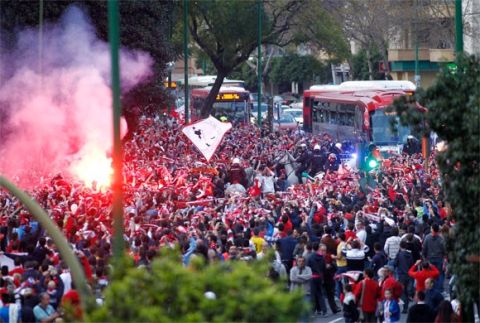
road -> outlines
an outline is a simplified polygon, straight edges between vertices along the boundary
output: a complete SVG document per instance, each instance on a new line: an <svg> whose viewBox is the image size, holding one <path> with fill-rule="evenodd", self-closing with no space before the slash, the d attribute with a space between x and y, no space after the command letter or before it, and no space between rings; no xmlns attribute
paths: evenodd
<svg viewBox="0 0 480 323"><path fill-rule="evenodd" d="M318 323L331 323L344 322L343 316L343 312L340 312L334 315L329 310L328 314L330 314L326 317L311 317L311 321L309 322ZM400 320L399 323L405 323L407 319L407 314L401 314ZM342 310L342 307L339 301L337 299L337 307ZM328 306L328 303L327 305L327 309L330 310Z"/></svg>
<svg viewBox="0 0 480 323"><path fill-rule="evenodd" d="M337 323L344 322L343 316L342 312L340 312L334 315L330 313L330 315L326 317L320 317L312 318L311 322L318 323ZM400 318L400 323L405 323L407 318L407 314L402 314Z"/></svg>

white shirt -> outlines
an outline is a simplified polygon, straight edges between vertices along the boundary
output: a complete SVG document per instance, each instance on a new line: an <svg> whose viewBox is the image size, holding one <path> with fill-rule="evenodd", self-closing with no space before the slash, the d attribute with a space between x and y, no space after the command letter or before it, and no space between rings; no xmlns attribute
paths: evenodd
<svg viewBox="0 0 480 323"><path fill-rule="evenodd" d="M390 260L394 260L396 257L400 249L400 245L401 239L399 236L391 236L386 240L384 248L384 251Z"/></svg>
<svg viewBox="0 0 480 323"><path fill-rule="evenodd" d="M357 238L362 241L362 242L364 245L367 237L367 234L365 230L366 229L362 229L356 232L356 234Z"/></svg>
<svg viewBox="0 0 480 323"><path fill-rule="evenodd" d="M72 286L72 278L70 272L62 272L62 274L60 274L60 278L61 278L64 285L64 294L71 290Z"/></svg>
<svg viewBox="0 0 480 323"><path fill-rule="evenodd" d="M261 179L261 185L262 193L266 194L267 193L273 193L275 192L274 183L274 177L272 176L262 176Z"/></svg>

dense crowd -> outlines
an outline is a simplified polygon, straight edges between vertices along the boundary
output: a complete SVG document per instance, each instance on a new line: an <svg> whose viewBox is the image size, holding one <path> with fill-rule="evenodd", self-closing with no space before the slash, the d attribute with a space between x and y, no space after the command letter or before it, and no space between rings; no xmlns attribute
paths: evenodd
<svg viewBox="0 0 480 323"><path fill-rule="evenodd" d="M148 266L161 248L180 246L184 265L188 266L193 257L203 257L207 262L226 261L256 261L272 249L276 255L269 274L274 281L284 277L292 290L302 288L315 315L326 316L329 307L334 314L342 309L346 322L379 320L396 322L402 313L408 313L409 322L447 322L459 320L459 305L454 296L444 292L447 263L445 240L455 222L440 187L441 179L433 157L427 165L419 154L392 155L381 163L380 169L367 173L353 170L340 160L342 148L326 135L314 136L300 132L269 133L252 126L235 127L226 135L211 163L204 163L200 152L182 135L176 118L162 117L141 119L137 130L125 144L124 189L125 240L137 266ZM3 305L0 310L1 320L51 321L61 316L62 303L69 302L78 307L79 298L74 288L68 268L60 258L57 249L38 224L16 199L0 189L0 261L1 267L0 290ZM108 285L109 262L112 235L111 192L107 189L77 182L66 175L57 175L30 192L63 231L80 259L88 279L100 303L103 289ZM290 185L293 177L302 184ZM291 154L295 160L284 157Z"/></svg>

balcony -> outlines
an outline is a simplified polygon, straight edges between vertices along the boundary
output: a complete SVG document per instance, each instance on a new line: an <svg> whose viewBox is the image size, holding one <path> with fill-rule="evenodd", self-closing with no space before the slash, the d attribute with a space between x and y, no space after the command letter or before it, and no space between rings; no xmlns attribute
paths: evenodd
<svg viewBox="0 0 480 323"><path fill-rule="evenodd" d="M433 62L449 62L454 61L455 57L454 56L454 50L452 49L429 49L430 55L430 61Z"/></svg>
<svg viewBox="0 0 480 323"><path fill-rule="evenodd" d="M453 49L439 49L419 48L419 61L442 62L449 62L454 60L454 53ZM392 62L401 61L415 61L415 49L388 49L388 60Z"/></svg>
<svg viewBox="0 0 480 323"><path fill-rule="evenodd" d="M389 49L388 52L388 60L391 61L410 61L415 60L415 49ZM428 48L419 48L419 60L429 60L430 57Z"/></svg>

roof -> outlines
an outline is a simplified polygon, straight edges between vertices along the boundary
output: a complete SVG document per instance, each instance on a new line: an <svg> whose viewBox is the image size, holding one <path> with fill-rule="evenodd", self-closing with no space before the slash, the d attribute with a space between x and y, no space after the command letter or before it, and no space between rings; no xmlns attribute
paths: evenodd
<svg viewBox="0 0 480 323"><path fill-rule="evenodd" d="M339 85L315 85L311 86L309 90L312 91L326 92L345 91L368 90L393 90L416 91L416 85L410 81L398 80L374 80L372 81L348 81L344 82Z"/></svg>
<svg viewBox="0 0 480 323"><path fill-rule="evenodd" d="M354 88L359 89L386 90L395 90L416 91L416 85L410 81L400 80L377 80L375 81L347 81L340 84L340 89L350 89Z"/></svg>
<svg viewBox="0 0 480 323"><path fill-rule="evenodd" d="M201 86L199 87L212 86L215 81L217 76L215 75L206 75L202 76L194 76L189 78L188 83L189 81L189 86ZM238 84L240 83L244 84L244 81L240 80L232 80L224 78L223 85L225 85L228 83L234 83Z"/></svg>
<svg viewBox="0 0 480 323"><path fill-rule="evenodd" d="M248 93L248 91L241 87L233 86L221 86L219 92L219 93L230 92L239 92ZM200 89L195 89L198 91L205 91L210 92L210 91L212 88L212 86L208 86Z"/></svg>

